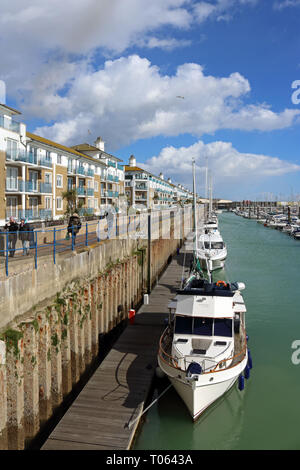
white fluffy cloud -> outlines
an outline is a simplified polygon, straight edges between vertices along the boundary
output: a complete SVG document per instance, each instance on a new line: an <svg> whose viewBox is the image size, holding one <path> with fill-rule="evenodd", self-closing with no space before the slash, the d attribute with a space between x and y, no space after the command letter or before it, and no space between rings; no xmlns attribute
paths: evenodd
<svg viewBox="0 0 300 470"><path fill-rule="evenodd" d="M236 194L239 197L243 197L244 184L248 185L254 182L263 181L271 177L279 177L286 174L300 171L300 166L277 158L264 155L246 153L242 153L233 147L231 143L219 141L206 144L200 141L189 147L184 147L176 148L172 146L163 148L159 155L151 158L144 165L150 171L157 175L161 170L166 178L170 177L174 182L178 181L191 188L192 158L195 159L197 171L197 191L203 195L205 190L205 174L204 170L207 161L213 176L213 185L218 188L218 193L232 197Z"/></svg>
<svg viewBox="0 0 300 470"><path fill-rule="evenodd" d="M287 109L280 113L275 113L265 105L243 105L243 99L250 91L250 85L247 79L238 73L233 73L226 77L217 78L213 76L205 75L203 68L199 64L189 63L179 66L174 75L162 75L158 67L151 64L147 59L133 55L128 57L107 61L102 69L95 71L82 68L71 82L67 93L62 98L46 86L40 89L39 93L33 94L26 108L32 113L37 112L43 105L46 118L57 120L53 126L45 126L38 128L36 132L48 138L69 144L86 140L89 129L92 137L104 136L110 148L115 149L136 140L160 135L171 136L187 133L197 136L223 129L259 130L266 131L285 128L291 125L300 111Z"/></svg>

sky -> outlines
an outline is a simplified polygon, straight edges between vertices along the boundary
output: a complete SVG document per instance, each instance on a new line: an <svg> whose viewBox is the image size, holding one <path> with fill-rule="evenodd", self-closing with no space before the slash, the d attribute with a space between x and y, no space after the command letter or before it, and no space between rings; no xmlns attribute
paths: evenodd
<svg viewBox="0 0 300 470"><path fill-rule="evenodd" d="M161 172L173 182L192 188L192 157L196 162L197 193L205 196L205 165L209 168L212 177L214 197L236 200L291 200L300 198L300 36L299 32L300 0L63 0L9 0L1 0L0 31L0 78L6 85L6 104L18 108L29 131L66 145L73 145L85 142L92 144L99 135L104 139L106 150L127 162L133 153L139 165L157 175Z"/></svg>

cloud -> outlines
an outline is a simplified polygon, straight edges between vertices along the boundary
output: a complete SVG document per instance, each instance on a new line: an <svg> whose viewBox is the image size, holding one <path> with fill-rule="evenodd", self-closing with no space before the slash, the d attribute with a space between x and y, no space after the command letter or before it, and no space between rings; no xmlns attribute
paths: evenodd
<svg viewBox="0 0 300 470"><path fill-rule="evenodd" d="M281 10L288 7L296 7L300 6L300 0L284 0L282 1L276 1L274 4L274 9Z"/></svg>
<svg viewBox="0 0 300 470"><path fill-rule="evenodd" d="M203 69L199 64L187 63L178 67L174 75L163 75L158 67L150 63L150 61L137 55L106 61L103 67L97 70L78 65L77 76L68 82L68 88L63 97L53 91L44 79L45 86L37 90L24 105L26 110L32 114L37 114L42 106L45 119L58 121L53 125L40 127L35 131L45 137L68 144L77 143L87 138L87 131L90 130L93 138L104 135L109 147L114 150L137 140L159 136L176 136L185 132L199 137L207 133L212 134L221 129L237 129L250 131L254 130L269 131L288 127L293 124L300 111L287 109L279 113L275 113L266 105L243 105L243 99L249 95L250 87L248 80L238 73L233 73L226 77L216 77L205 74ZM61 73L61 83L74 74L71 66ZM177 99L181 95L185 99Z"/></svg>
<svg viewBox="0 0 300 470"><path fill-rule="evenodd" d="M226 194L228 198L236 196L241 197L246 196L245 189L247 185L261 182L261 189L264 189L263 183L267 178L278 177L295 172L300 171L300 166L274 157L259 154L243 153L234 148L230 142L217 141L206 144L202 141L199 141L188 147L182 147L178 148L171 146L163 148L158 156L151 157L143 166L151 172L158 175L161 170L166 178L171 177L173 182L179 181L191 189L192 179L192 158L195 159L197 171L197 191L203 195L205 194L205 168L207 160L213 176L213 184L217 189L216 197Z"/></svg>

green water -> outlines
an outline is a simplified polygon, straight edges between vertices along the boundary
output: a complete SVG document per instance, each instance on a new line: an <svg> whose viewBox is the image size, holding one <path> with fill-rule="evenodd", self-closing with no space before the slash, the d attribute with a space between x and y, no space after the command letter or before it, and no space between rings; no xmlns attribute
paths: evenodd
<svg viewBox="0 0 300 470"><path fill-rule="evenodd" d="M290 359L294 350L291 347L293 340L300 340L299 274L300 242L279 231L267 228L253 220L244 219L231 213L224 213L219 216L220 229L228 250L226 265L226 273L218 272L219 278L245 282L246 288L243 293L247 308L246 323L249 340L248 344L253 360L253 367L249 380L245 382L245 389L241 393L236 385L205 412L197 423L192 422L189 414L180 398L172 388L150 409L136 442L135 449L151 450L234 449L300 449L300 365L294 365Z"/></svg>

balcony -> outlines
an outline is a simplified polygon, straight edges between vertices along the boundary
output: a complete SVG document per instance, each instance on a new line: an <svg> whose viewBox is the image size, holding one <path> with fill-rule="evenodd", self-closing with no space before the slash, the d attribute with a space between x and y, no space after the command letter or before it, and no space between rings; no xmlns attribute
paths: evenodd
<svg viewBox="0 0 300 470"><path fill-rule="evenodd" d="M86 192L85 193L85 188L83 187L77 187L76 189L78 197L79 196L85 196Z"/></svg>
<svg viewBox="0 0 300 470"><path fill-rule="evenodd" d="M110 167L116 168L116 163L112 162L109 160L108 162L108 166L112 166Z"/></svg>
<svg viewBox="0 0 300 470"><path fill-rule="evenodd" d="M20 135L20 123L12 119L5 118L4 116L0 116L0 127L2 127L8 130L19 133Z"/></svg>
<svg viewBox="0 0 300 470"><path fill-rule="evenodd" d="M85 176L86 172L85 174L85 169L82 167L77 167L76 170L76 174L82 175Z"/></svg>
<svg viewBox="0 0 300 470"><path fill-rule="evenodd" d="M118 169L122 171L123 171L123 165L122 165L118 163L117 166Z"/></svg>
<svg viewBox="0 0 300 470"><path fill-rule="evenodd" d="M12 180L6 180L6 192L37 193L42 193L51 194L52 192L52 186L50 183L40 182L38 185L38 182L34 181Z"/></svg>
<svg viewBox="0 0 300 470"><path fill-rule="evenodd" d="M18 150L11 152L7 151L6 154L6 161L9 162L14 162L27 163L39 166L43 166L48 168L52 168L53 165L51 160L49 160L44 157L39 157L39 158L34 154L21 149L22 150Z"/></svg>
<svg viewBox="0 0 300 470"><path fill-rule="evenodd" d="M114 180L114 176L109 174L107 176L107 180L110 181L112 181L113 182Z"/></svg>
<svg viewBox="0 0 300 470"><path fill-rule="evenodd" d="M41 210L35 209L27 209L25 210L19 210L18 216L19 220L21 217L25 217L28 221L35 220L41 220L52 219L52 210L50 209L39 209Z"/></svg>
<svg viewBox="0 0 300 470"><path fill-rule="evenodd" d="M80 209L79 210L79 215L82 216L89 215L93 215L94 213L94 209L92 208L82 208Z"/></svg>
<svg viewBox="0 0 300 470"><path fill-rule="evenodd" d="M90 169L89 168L86 172L86 175L92 177L94 177L94 170Z"/></svg>
<svg viewBox="0 0 300 470"><path fill-rule="evenodd" d="M94 196L94 189L90 188L87 188L86 191L86 195L89 196Z"/></svg>

